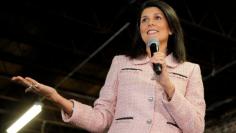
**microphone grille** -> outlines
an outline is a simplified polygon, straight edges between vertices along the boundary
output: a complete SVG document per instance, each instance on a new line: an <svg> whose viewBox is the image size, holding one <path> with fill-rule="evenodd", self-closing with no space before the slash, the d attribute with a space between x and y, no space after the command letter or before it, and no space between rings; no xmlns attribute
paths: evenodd
<svg viewBox="0 0 236 133"><path fill-rule="evenodd" d="M159 46L159 41L153 38L149 39L151 40L148 40L147 44L150 48L151 44L156 44L154 45Z"/></svg>

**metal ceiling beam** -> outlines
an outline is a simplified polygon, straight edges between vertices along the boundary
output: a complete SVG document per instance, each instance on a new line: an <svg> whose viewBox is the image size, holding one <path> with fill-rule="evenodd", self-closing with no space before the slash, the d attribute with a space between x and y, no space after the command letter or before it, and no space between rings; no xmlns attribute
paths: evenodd
<svg viewBox="0 0 236 133"><path fill-rule="evenodd" d="M218 74L231 67L236 64L236 60L235 60L231 62L216 70L217 69L213 68L211 73L208 75L204 77L203 76L203 81L205 81L212 77L213 77Z"/></svg>
<svg viewBox="0 0 236 133"><path fill-rule="evenodd" d="M180 18L181 22L183 22L185 24L193 26L209 33L215 35L220 36L226 39L230 40L234 42L236 42L236 38L231 36L235 31L236 24L232 25L229 32L226 32L226 28L225 30L224 28L219 17L218 16L214 11L209 11L211 10L206 11L204 15L203 14L201 19L198 19L201 21L196 21L196 20L192 14L192 12L187 4L185 0L184 1L184 5L186 10L189 17L189 19ZM212 23L215 23L216 21L219 30L209 28L210 26L209 27L203 26L204 21L206 21L208 17L213 17L214 19Z"/></svg>
<svg viewBox="0 0 236 133"><path fill-rule="evenodd" d="M69 78L82 67L91 59L99 52L107 45L117 36L131 24L128 22L125 24L116 32L105 42L97 49L87 58L79 64L69 73L58 83L56 84L54 88L56 89L62 85L62 83L64 83ZM44 100L46 98L44 97L40 100ZM91 99L93 99L92 97Z"/></svg>
<svg viewBox="0 0 236 133"><path fill-rule="evenodd" d="M68 73L63 70L59 68L55 68L51 69L48 67L46 67L41 64L31 63L31 61L32 59L27 58L29 57L21 57L13 55L12 54L1 51L0 52L0 58L1 64L5 63L3 64L9 63L14 66L15 65L17 67L21 66L24 67L29 68L33 70L44 71L45 73L52 74L64 77L64 76ZM102 83L104 79L98 78L92 75L88 75L81 73L80 74L73 75L73 77L70 77L77 80L82 80L88 82L86 83L100 84ZM8 76L13 76L15 75L9 75L14 73L13 72L12 73L9 67L8 70L4 69L2 70L5 70L1 73L8 73ZM85 77L90 77L86 79ZM91 64L89 65L94 65L92 64Z"/></svg>
<svg viewBox="0 0 236 133"><path fill-rule="evenodd" d="M236 42L236 38L231 37L230 34L232 34L233 31L229 32L231 33L225 34L219 31L217 31L213 29L211 29L207 27L203 26L199 24L194 23L190 21L183 19L180 20L185 24L192 26L193 26L199 29L207 32L214 35L219 36L220 36L233 42ZM232 26L232 29L235 29L233 27L235 26Z"/></svg>

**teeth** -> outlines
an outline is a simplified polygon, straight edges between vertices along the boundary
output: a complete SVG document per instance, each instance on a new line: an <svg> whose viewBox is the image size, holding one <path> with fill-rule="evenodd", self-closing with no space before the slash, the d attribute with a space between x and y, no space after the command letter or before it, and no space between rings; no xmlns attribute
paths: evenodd
<svg viewBox="0 0 236 133"><path fill-rule="evenodd" d="M148 34L152 34L158 32L154 30L150 30L149 32L148 30Z"/></svg>

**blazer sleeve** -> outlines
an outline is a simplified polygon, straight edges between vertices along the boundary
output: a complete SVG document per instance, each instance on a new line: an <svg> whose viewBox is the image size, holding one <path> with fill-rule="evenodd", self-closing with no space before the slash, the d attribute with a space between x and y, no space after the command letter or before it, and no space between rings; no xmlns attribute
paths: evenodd
<svg viewBox="0 0 236 133"><path fill-rule="evenodd" d="M99 97L94 103L94 107L90 106L74 100L72 100L74 104L74 111L71 117L68 117L63 110L61 110L62 116L63 121L71 124L84 129L91 132L102 132L110 127L114 115L115 105L116 105L117 89L118 79L117 81L118 65L118 60L116 55L113 59L109 70L104 84L100 92Z"/></svg>
<svg viewBox="0 0 236 133"><path fill-rule="evenodd" d="M186 90L186 95L181 94L176 88L172 98L171 101L167 101L165 97L167 96L163 96L163 101L168 111L171 115L179 127L182 129L183 133L202 133L204 132L205 124L205 111L206 106L204 98L204 90L201 73L200 68L198 64L195 64L191 73L189 79Z"/></svg>

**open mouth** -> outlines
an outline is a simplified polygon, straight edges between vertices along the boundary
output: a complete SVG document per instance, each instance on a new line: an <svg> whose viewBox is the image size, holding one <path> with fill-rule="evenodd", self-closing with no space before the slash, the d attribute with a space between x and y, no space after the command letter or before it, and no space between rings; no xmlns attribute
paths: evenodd
<svg viewBox="0 0 236 133"><path fill-rule="evenodd" d="M158 32L160 31L154 30L148 30L147 33L148 35L152 35L157 33Z"/></svg>

